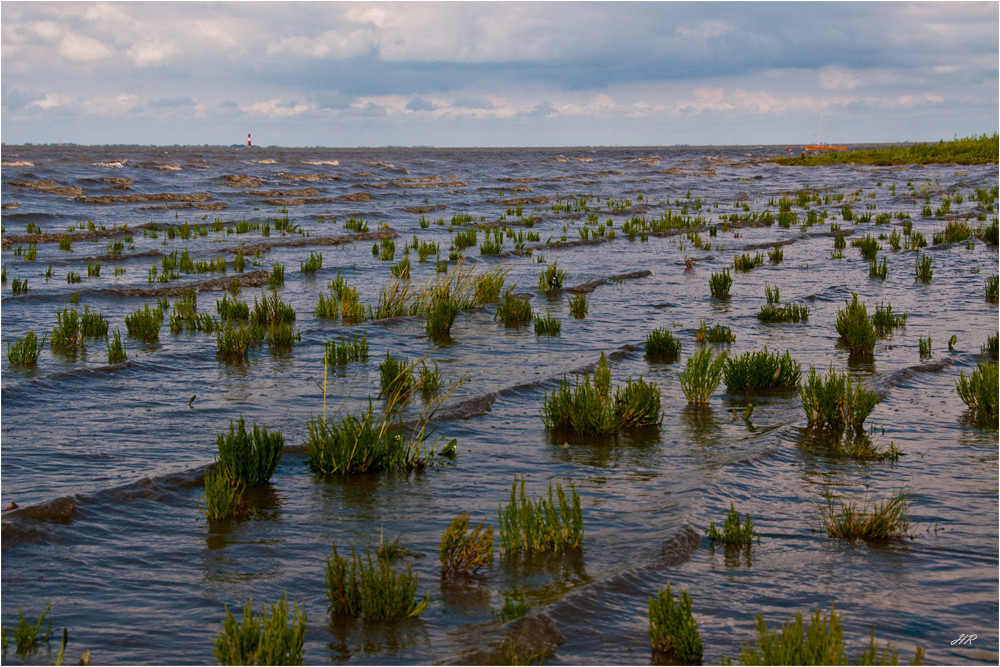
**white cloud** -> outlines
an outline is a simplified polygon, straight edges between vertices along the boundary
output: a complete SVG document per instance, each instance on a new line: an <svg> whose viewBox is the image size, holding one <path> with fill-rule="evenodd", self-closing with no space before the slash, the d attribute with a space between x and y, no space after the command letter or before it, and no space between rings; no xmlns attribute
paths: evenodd
<svg viewBox="0 0 1000 667"><path fill-rule="evenodd" d="M163 64L182 52L178 45L171 41L162 41L158 39L153 39L135 44L127 51L128 57L139 67L144 67Z"/></svg>
<svg viewBox="0 0 1000 667"><path fill-rule="evenodd" d="M315 105L299 102L287 103L277 99L255 102L245 105L240 105L240 110L251 115L262 116L270 118L287 118L294 117L316 108Z"/></svg>
<svg viewBox="0 0 1000 667"><path fill-rule="evenodd" d="M82 62L92 62L111 57L115 53L113 49L99 40L84 36L68 33L61 40L57 49L58 53L68 60Z"/></svg>
<svg viewBox="0 0 1000 667"><path fill-rule="evenodd" d="M53 108L70 105L76 100L71 96L58 93L47 93L44 98L33 102L31 104L36 105L42 109L47 111Z"/></svg>

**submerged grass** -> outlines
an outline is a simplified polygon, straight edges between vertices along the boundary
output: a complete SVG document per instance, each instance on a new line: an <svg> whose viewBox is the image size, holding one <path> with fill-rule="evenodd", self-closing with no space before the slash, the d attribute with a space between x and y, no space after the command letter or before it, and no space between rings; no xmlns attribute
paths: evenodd
<svg viewBox="0 0 1000 667"><path fill-rule="evenodd" d="M823 511L823 521L829 536L853 542L860 539L869 542L883 542L905 537L910 524L907 516L908 504L908 495L901 492L887 501L871 505L867 502L860 508L855 502L840 503L839 509L834 509L832 498L827 498L827 506Z"/></svg>
<svg viewBox="0 0 1000 667"><path fill-rule="evenodd" d="M561 321L551 316L546 316L536 315L534 318L534 328L536 335L559 335L561 331Z"/></svg>
<svg viewBox="0 0 1000 667"><path fill-rule="evenodd" d="M394 621L405 618L418 617L426 610L429 602L429 592L419 601L414 597L418 586L418 579L408 564L405 571L396 571L387 559L377 558L373 561L370 551L366 551L366 559L353 551L350 562L339 554L334 544L331 557L327 559L326 580L326 589L330 615L358 618L368 621Z"/></svg>
<svg viewBox="0 0 1000 667"><path fill-rule="evenodd" d="M836 329L843 344L848 348L851 356L870 357L873 353L876 337L874 326L868 317L865 304L858 301L857 293L852 293L852 301L845 301L845 308L838 311L836 325Z"/></svg>
<svg viewBox="0 0 1000 667"><path fill-rule="evenodd" d="M975 369L968 378L960 371L960 377L956 382L956 391L968 407L974 418L980 424L996 427L1000 416L1000 376L997 363L980 358Z"/></svg>
<svg viewBox="0 0 1000 667"><path fill-rule="evenodd" d="M658 328L648 333L646 338L645 353L646 357L654 361L671 362L675 361L680 355L682 345L679 339L673 337L672 332L664 328Z"/></svg>
<svg viewBox="0 0 1000 667"><path fill-rule="evenodd" d="M718 343L729 344L735 342L736 338L728 326L717 324L713 327L709 328L703 319L695 335L696 340L699 344L712 343Z"/></svg>
<svg viewBox="0 0 1000 667"><path fill-rule="evenodd" d="M505 293L503 298L498 305L494 318L497 321L502 321L506 327L516 327L523 326L532 320L533 316L531 305L527 295L519 297L512 293L513 288L509 288Z"/></svg>
<svg viewBox="0 0 1000 667"><path fill-rule="evenodd" d="M801 374L800 365L791 358L790 352L786 350L785 354L769 353L766 346L762 351L749 351L738 357L726 359L723 376L728 391L751 392L772 389L786 389L796 387Z"/></svg>
<svg viewBox="0 0 1000 667"><path fill-rule="evenodd" d="M711 274L709 284L712 298L728 298L732 283L732 279L727 268L720 273L715 273Z"/></svg>
<svg viewBox="0 0 1000 667"><path fill-rule="evenodd" d="M284 446L284 439L280 431L268 432L265 427L253 424L252 432L247 431L242 415L237 422L230 421L228 433L217 435L217 470L227 476L231 484L243 487L253 487L262 485L267 483L280 462Z"/></svg>
<svg viewBox="0 0 1000 667"><path fill-rule="evenodd" d="M159 336L159 332L164 318L163 311L159 308L151 310L147 302L143 308L125 317L125 322L128 334L144 342L154 342L158 340Z"/></svg>
<svg viewBox="0 0 1000 667"><path fill-rule="evenodd" d="M106 345L109 364L116 364L121 363L127 360L127 353L122 339L120 330L116 329L112 339L106 338Z"/></svg>
<svg viewBox="0 0 1000 667"><path fill-rule="evenodd" d="M677 373L683 392L690 405L706 405L720 383L722 378L725 363L728 357L728 352L724 351L717 357L713 358L714 354L711 348L705 348L693 354L687 359L685 371Z"/></svg>
<svg viewBox="0 0 1000 667"><path fill-rule="evenodd" d="M294 615L289 626L288 621L288 601L287 596L271 606L269 614L262 603L260 615L255 616L252 607L252 599L248 601L243 613L242 625L227 608L222 631L218 635L213 655L221 665L301 665L304 661L303 650L307 619L304 605L300 606L293 602Z"/></svg>
<svg viewBox="0 0 1000 667"><path fill-rule="evenodd" d="M786 304L783 306L778 306L770 303L761 307L757 317L761 322L770 323L790 323L807 322L810 312L808 307L793 303Z"/></svg>
<svg viewBox="0 0 1000 667"><path fill-rule="evenodd" d="M36 365L40 352L44 348L45 337L39 342L35 333L32 329L24 336L16 339L13 345L8 341L6 344L6 353L10 366L29 367Z"/></svg>
<svg viewBox="0 0 1000 667"><path fill-rule="evenodd" d="M865 420L874 408L877 401L876 392L863 388L860 379L852 383L846 371L837 373L832 364L825 379L819 376L814 367L810 368L809 376L799 384L799 392L809 424L816 427L840 431L850 428L861 432Z"/></svg>
<svg viewBox="0 0 1000 667"><path fill-rule="evenodd" d="M703 656L703 647L697 623L692 611L692 602L687 592L683 591L675 604L669 582L665 590L660 590L655 597L649 597L648 632L653 652L675 659L683 663L700 664Z"/></svg>
<svg viewBox="0 0 1000 667"><path fill-rule="evenodd" d="M780 631L770 629L761 614L757 614L755 623L756 637L755 642L743 644L738 658L741 665L843 665L850 664L843 638L843 631L840 617L831 604L829 619L818 609L813 614L808 626L804 625L802 612L795 612L795 622L784 623ZM898 653L891 643L880 651L877 647L873 628L869 646L856 656L853 664L864 665L898 665ZM922 664L924 651L918 644L912 664L917 665ZM728 658L722 656L721 664L731 664Z"/></svg>
<svg viewBox="0 0 1000 667"><path fill-rule="evenodd" d="M494 531L492 525L485 527L485 518L475 529L469 530L470 515L466 512L462 512L451 521L441 539L439 555L442 576L468 575L483 567L489 567L493 562Z"/></svg>
<svg viewBox="0 0 1000 667"><path fill-rule="evenodd" d="M512 485L509 505L498 507L500 550L506 556L521 552L528 554L539 552L564 552L581 548L584 531L584 525L580 497L571 485L571 496L568 500L561 484L556 484L556 497L553 499L553 489L550 481L547 500L544 496L533 502L526 497L523 475L520 480L520 489L518 495L518 481L516 477Z"/></svg>
<svg viewBox="0 0 1000 667"><path fill-rule="evenodd" d="M571 315L577 319L584 319L588 312L588 302L585 294L576 294L569 299L568 303Z"/></svg>
<svg viewBox="0 0 1000 667"><path fill-rule="evenodd" d="M721 532L716 527L713 520L706 532L712 547L717 543L726 548L734 549L751 548L755 536L759 545L760 539L755 530L754 525L748 512L744 523L732 502Z"/></svg>

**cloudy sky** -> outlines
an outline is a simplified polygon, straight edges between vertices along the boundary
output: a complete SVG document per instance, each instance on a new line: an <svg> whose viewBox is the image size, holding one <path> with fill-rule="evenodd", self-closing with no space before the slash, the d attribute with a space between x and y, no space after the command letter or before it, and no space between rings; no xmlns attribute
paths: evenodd
<svg viewBox="0 0 1000 667"><path fill-rule="evenodd" d="M2 109L0 137L5 143L243 144L250 131L256 144L295 146L510 146L804 143L816 140L822 113L822 140L836 143L935 140L998 130L998 3L798 3L560 2L400 3L4 2L0 4Z"/></svg>

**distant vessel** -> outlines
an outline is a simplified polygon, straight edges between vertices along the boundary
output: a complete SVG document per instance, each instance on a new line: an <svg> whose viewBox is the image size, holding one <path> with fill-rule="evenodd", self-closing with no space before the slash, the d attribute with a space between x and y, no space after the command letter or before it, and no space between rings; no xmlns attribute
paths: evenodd
<svg viewBox="0 0 1000 667"><path fill-rule="evenodd" d="M822 109L819 124L819 129L817 135L817 143L814 145L808 145L804 146L803 150L808 151L818 151L841 150L847 150L847 147L825 145L821 142L820 138L822 126Z"/></svg>

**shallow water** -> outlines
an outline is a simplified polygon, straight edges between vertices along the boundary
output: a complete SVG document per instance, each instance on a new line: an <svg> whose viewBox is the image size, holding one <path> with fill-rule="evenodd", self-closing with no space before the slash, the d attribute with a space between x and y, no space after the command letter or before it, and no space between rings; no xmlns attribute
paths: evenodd
<svg viewBox="0 0 1000 667"><path fill-rule="evenodd" d="M761 612L772 626L836 603L852 655L865 645L874 625L879 642L893 641L907 662L919 642L931 663L997 663L997 431L973 426L953 386L974 368L980 347L997 329L997 307L983 299L984 279L998 270L996 250L980 241L928 247L935 274L930 284L914 282L915 251L889 251L887 280L870 280L867 263L849 243L842 260L831 259L830 221L857 237L900 229L902 224L845 223L839 209L850 199L855 213L905 213L928 240L953 217L978 227L975 190L997 185L997 167L787 168L757 161L774 148L679 148L485 150L398 150L4 147L2 340L51 331L72 292L124 332L124 317L155 298L112 291L116 288L152 289L147 273L160 254L187 249L194 260L226 255L239 244L303 238L274 231L167 238L167 226L266 220L286 215L269 191L319 190L287 205L287 213L312 239L343 235L349 213L396 230L396 262L412 236L439 243L446 258L456 213L497 222L513 198L549 197L535 212L533 256L482 257L469 247L466 261L511 268L505 281L563 324L555 338L495 323L492 305L459 314L447 345L428 339L421 318L346 326L313 316L318 294L339 271L372 304L391 274L366 241L334 246L274 246L257 263L287 267L281 298L295 308L302 337L288 352L253 350L243 364L220 360L213 335L162 330L158 344L126 340L130 363L108 368L103 341L92 341L73 359L45 347L34 370L20 370L2 359L2 482L3 523L2 620L10 630L21 607L33 619L51 602L53 626L70 628L69 658L89 648L96 662L115 664L207 664L226 608L274 601L284 593L307 608L306 662L417 663L468 661L513 630L495 618L507 592L521 591L533 605L532 627L549 642L532 645L554 663L648 663L647 598L668 584L691 593L708 663L737 654ZM437 363L447 384L467 377L441 411L465 407L468 418L438 420L435 435L459 440L458 458L415 473L326 480L311 475L300 452L308 420L322 412L323 344L361 331L369 337L370 361L343 366L330 377L327 410L357 412L378 392L378 363L387 353ZM879 389L881 398L870 418L884 445L893 442L907 454L896 463L862 463L830 457L816 449L796 392L749 397L718 389L706 411L688 408L677 378L701 320L728 325L737 336L730 353L788 349L803 368L837 366ZM582 554L517 563L501 560L471 583L442 582L437 554L441 533L460 511L491 522L521 474L532 497L552 483L573 484L582 496L586 530ZM401 539L422 557L408 559L432 602L422 618L387 626L332 621L326 612L324 568L334 542L342 552L379 544L380 537ZM602 350L611 354L614 383L642 376L661 388L664 419L660 429L605 441L546 432L540 417L544 397L562 377L596 362ZM252 498L258 514L251 520L208 526L196 506L204 500L200 474L213 460L216 436L239 416L281 431L289 448L270 485ZM777 209L777 199L804 190L846 197L811 209L831 214L822 224L721 229L706 252L681 234L629 240L621 227L634 214L653 218L687 204L711 226L724 214ZM820 525L827 491L839 499L882 500L901 490L912 492L913 538L877 547L829 539ZM873 310L879 300L908 315L906 326L876 345L874 363L850 363L833 327L838 310L853 291ZM75 241L70 253L40 242L34 263L13 252L30 222L56 234L91 221L97 226L159 224L158 239L137 230L121 259L102 259L101 277L87 278L87 260L105 254L109 238ZM710 521L722 522L730 502L753 517L761 537L749 563L713 552L703 535ZM641 270L649 276L603 283L588 294L589 314L581 321L569 316L568 296L537 293L540 255L567 271L567 287ZM82 188L84 196L208 193L208 211L163 201L97 203L9 183L45 180ZM611 218L617 237L609 243L550 248L545 240L578 239L589 212L551 210L584 197L602 224ZM808 323L769 325L757 322L766 284L780 287L782 300L810 307ZM652 364L643 357L644 336L656 327L669 327L683 342L681 362ZM733 272L733 256L785 242L783 263ZM708 276L729 266L735 283L728 301L710 298ZM404 208L442 204L425 230ZM926 195L935 209L957 192L950 216L921 217ZM434 275L434 260L420 263L411 251L414 284ZM311 252L323 253L323 268L312 277L298 271ZM261 186L228 187L223 175L252 175ZM199 292L199 312L212 312L217 292ZM930 335L934 356L921 362L917 341ZM729 414L755 402L752 425ZM972 648L950 645L961 633L978 635ZM12 296L12 279L28 279L28 294ZM126 191L100 178L134 178ZM416 417L426 404L417 396L406 415ZM85 277L79 286L64 282L68 270ZM246 287L239 298L251 301L264 290ZM613 209L626 198L646 211ZM183 275L170 286L218 275ZM369 203L336 199L360 191ZM25 662L54 660L44 649Z"/></svg>

